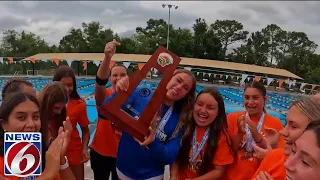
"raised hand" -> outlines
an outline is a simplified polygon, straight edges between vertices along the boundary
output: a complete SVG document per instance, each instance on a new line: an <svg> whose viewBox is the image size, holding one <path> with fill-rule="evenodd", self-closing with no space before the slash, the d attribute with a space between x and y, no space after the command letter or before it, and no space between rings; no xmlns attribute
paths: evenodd
<svg viewBox="0 0 320 180"><path fill-rule="evenodd" d="M117 81L116 86L116 92L123 91L127 91L129 87L129 78L130 77L126 76L124 77L123 77L119 80Z"/></svg>
<svg viewBox="0 0 320 180"><path fill-rule="evenodd" d="M147 136L143 142L142 142L134 138L141 146L146 146L152 143L155 139L156 129L154 129L151 127L149 127L150 132L148 138Z"/></svg>
<svg viewBox="0 0 320 180"><path fill-rule="evenodd" d="M44 176L48 178L49 179L54 179L57 175L59 173L60 165L60 159L62 147L65 137L65 133L63 132L61 132L58 136L51 144L48 149L46 153L46 164L45 169L42 175L40 176ZM61 127L61 129L60 131L63 129Z"/></svg>
<svg viewBox="0 0 320 180"><path fill-rule="evenodd" d="M265 138L267 137L263 137L263 141L265 141L261 143L265 143L267 147L266 149L264 148L262 148L257 145L255 145L257 144L253 142L253 148L257 157L261 159L263 159L271 150L272 152L272 148L270 144L269 144L267 139Z"/></svg>
<svg viewBox="0 0 320 180"><path fill-rule="evenodd" d="M116 46L118 46L121 44L114 39L113 41L107 43L104 50L105 56L110 59L111 59L114 54L115 54L116 50Z"/></svg>
<svg viewBox="0 0 320 180"><path fill-rule="evenodd" d="M265 127L265 136L268 142L273 149L277 148L279 140L280 133L279 135L279 133L276 129L270 128Z"/></svg>
<svg viewBox="0 0 320 180"><path fill-rule="evenodd" d="M257 127L256 123L253 122L250 118L246 118L246 122L248 125L248 129L249 127L250 131L257 131Z"/></svg>
<svg viewBox="0 0 320 180"><path fill-rule="evenodd" d="M246 119L245 115L241 114L243 115L238 116L237 121L238 129L238 133L241 134L245 134L246 132Z"/></svg>
<svg viewBox="0 0 320 180"><path fill-rule="evenodd" d="M60 156L63 160L67 150L67 148L69 144L71 136L72 130L73 130L71 122L68 116L66 119L67 120L63 122L63 129L61 126L59 129L59 134L63 132L65 133L64 141L62 145L62 150L61 155L62 156Z"/></svg>

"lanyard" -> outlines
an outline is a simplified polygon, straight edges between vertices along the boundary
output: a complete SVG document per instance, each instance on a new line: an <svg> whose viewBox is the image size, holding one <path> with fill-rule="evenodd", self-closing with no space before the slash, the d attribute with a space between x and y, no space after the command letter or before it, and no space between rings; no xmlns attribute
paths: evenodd
<svg viewBox="0 0 320 180"><path fill-rule="evenodd" d="M190 160L191 163L195 163L197 156L199 155L203 148L209 136L210 130L208 127L198 147L197 149L196 137L197 133L196 132L196 128L193 134L192 151L192 156Z"/></svg>
<svg viewBox="0 0 320 180"><path fill-rule="evenodd" d="M166 142L166 138L167 136L164 131L164 128L172 114L173 108L173 106L171 106L167 111L160 121L156 132L156 137L160 139L160 141L164 142L165 140Z"/></svg>
<svg viewBox="0 0 320 180"><path fill-rule="evenodd" d="M248 126L248 124L246 124L246 146L247 152L252 152L253 150L253 144L252 146L253 140L252 135L250 130ZM262 126L264 121L265 113L263 113L260 117L259 122L258 120L257 128L258 132L261 132ZM246 118L250 118L248 113L246 113Z"/></svg>
<svg viewBox="0 0 320 180"><path fill-rule="evenodd" d="M158 128L156 129L163 131L164 131L164 128L172 114L173 108L173 106L171 106L167 111L160 121L159 124Z"/></svg>

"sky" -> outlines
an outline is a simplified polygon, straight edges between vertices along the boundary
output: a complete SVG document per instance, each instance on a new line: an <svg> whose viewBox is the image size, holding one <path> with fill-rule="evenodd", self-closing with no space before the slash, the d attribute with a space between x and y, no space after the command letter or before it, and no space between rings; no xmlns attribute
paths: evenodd
<svg viewBox="0 0 320 180"><path fill-rule="evenodd" d="M168 20L168 8L162 8L162 3L178 5L178 9L172 9L171 14L171 24L176 27L187 28L191 28L197 18L204 18L208 24L214 23L217 19L222 20L226 19L239 21L244 25L244 29L252 32L260 30L268 25L273 23L288 31L300 31L304 32L308 35L309 39L320 45L320 2L288 1L279 2L275 1L240 1L236 2L226 1L127 1L66 1L47 2L33 1L0 1L0 31L11 29L18 31L24 30L35 33L44 39L50 44L58 44L61 38L65 35L71 27L81 27L82 22L98 21L106 28L110 28L119 34L124 37L129 37L134 33L136 26L145 27L147 21L151 18ZM320 53L320 47L316 51Z"/></svg>

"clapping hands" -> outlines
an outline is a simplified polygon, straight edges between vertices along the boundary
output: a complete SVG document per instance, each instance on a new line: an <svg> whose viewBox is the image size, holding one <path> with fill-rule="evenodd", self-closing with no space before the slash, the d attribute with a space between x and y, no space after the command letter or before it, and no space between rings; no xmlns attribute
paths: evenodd
<svg viewBox="0 0 320 180"><path fill-rule="evenodd" d="M46 153L46 164L44 172L43 172L39 179L42 179L41 177L46 177L44 178L43 179L54 179L58 174L60 169L60 165L65 163L65 154L70 141L71 134L72 130L72 126L70 121L68 117L63 123L63 127L60 127L58 131L58 135L56 139L51 143Z"/></svg>

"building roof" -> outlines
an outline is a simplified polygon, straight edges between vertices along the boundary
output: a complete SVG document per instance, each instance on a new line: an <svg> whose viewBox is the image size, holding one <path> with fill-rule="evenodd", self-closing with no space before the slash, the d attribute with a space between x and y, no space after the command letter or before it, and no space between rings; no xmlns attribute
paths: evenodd
<svg viewBox="0 0 320 180"><path fill-rule="evenodd" d="M180 65L189 66L194 66L206 68L210 68L225 69L237 71L244 71L254 73L260 73L279 76L285 77L287 78L302 79L302 78L284 69L273 68L239 63L230 62L213 60L200 59L194 58L189 58L181 57L182 61L181 60ZM60 59L65 60L69 59L74 60L88 60L86 61L102 60L104 57L104 53L42 53L23 59L26 60L33 57L36 60L40 60L44 58L49 60L56 59ZM143 63L147 62L152 55L130 54L115 54L111 60L118 61L132 62Z"/></svg>

